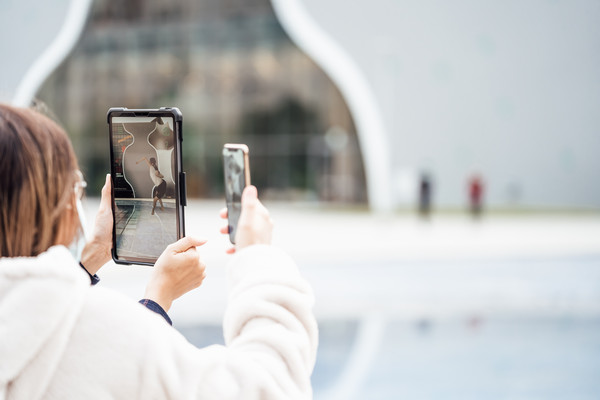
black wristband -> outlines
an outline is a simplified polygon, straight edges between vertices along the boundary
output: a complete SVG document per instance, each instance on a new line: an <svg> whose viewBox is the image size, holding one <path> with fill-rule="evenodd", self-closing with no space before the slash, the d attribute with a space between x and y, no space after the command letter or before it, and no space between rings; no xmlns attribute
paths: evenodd
<svg viewBox="0 0 600 400"><path fill-rule="evenodd" d="M138 302L143 305L150 310L160 315L165 319L167 323L172 326L172 322L165 310L157 303L152 300L148 299L143 299Z"/></svg>
<svg viewBox="0 0 600 400"><path fill-rule="evenodd" d="M92 286L97 284L100 280L100 278L96 275L98 274L91 275L80 261L79 264L88 275L90 279L90 282Z"/></svg>

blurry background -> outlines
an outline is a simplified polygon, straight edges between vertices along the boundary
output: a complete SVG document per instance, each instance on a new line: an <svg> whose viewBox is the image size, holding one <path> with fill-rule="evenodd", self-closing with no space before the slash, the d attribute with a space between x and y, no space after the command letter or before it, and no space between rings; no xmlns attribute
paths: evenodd
<svg viewBox="0 0 600 400"><path fill-rule="evenodd" d="M225 142L245 142L251 147L253 182L267 190L266 196L281 199L338 201L345 203L364 203L366 199L364 173L352 118L340 93L318 66L292 43L278 22L268 0L234 1L118 1L102 0L92 2L85 28L72 52L44 83L36 96L50 107L72 136L84 173L98 190L108 167L105 151L107 136L106 111L111 105L132 108L179 107L184 114L184 163L188 176L188 190L191 197L214 198L223 195L221 148Z"/></svg>
<svg viewBox="0 0 600 400"><path fill-rule="evenodd" d="M108 167L106 110L110 107L149 108L177 105L184 114L184 162L192 201L187 212L189 233L212 239L201 251L209 264L209 278L200 290L185 296L171 310L176 327L198 346L221 341L220 320L227 296L224 273L226 239L215 233L221 225L215 213L223 204L221 146L228 141L250 145L252 178L277 221L277 244L289 250L315 288L322 341L313 380L316 398L596 398L600 390L600 161L600 2L589 0L480 1L462 0L457 2L301 0L139 0L123 2L112 0L1 0L0 28L3 34L0 100L26 106L37 97L70 133L89 186L87 209L92 222L100 187ZM149 270L108 265L102 270L103 284L138 298ZM481 213L467 214L470 203L480 203ZM473 184L475 175L481 184L479 196Z"/></svg>

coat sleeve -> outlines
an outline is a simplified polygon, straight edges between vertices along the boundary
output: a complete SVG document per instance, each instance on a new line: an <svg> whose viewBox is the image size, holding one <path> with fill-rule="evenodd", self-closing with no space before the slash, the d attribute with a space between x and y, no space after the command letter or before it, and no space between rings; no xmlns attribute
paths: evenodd
<svg viewBox="0 0 600 400"><path fill-rule="evenodd" d="M256 245L243 250L234 256L228 267L230 293L223 325L226 346L211 346L200 350L186 342L166 337L161 345L148 351L144 380L147 397L229 399L298 399L313 398L310 377L315 363L318 340L317 325L312 310L314 299L309 283L302 279L294 262L282 251L274 247Z"/></svg>

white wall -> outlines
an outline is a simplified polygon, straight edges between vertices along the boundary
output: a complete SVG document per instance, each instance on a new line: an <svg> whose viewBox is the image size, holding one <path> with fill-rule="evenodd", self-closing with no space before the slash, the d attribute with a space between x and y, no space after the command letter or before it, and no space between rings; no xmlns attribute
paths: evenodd
<svg viewBox="0 0 600 400"><path fill-rule="evenodd" d="M5 102L11 101L19 84L29 68L39 56L50 44L59 32L64 21L69 4L69 0L38 1L34 0L0 0L0 34L2 38L0 42L0 53L3 59L0 69L0 101Z"/></svg>
<svg viewBox="0 0 600 400"><path fill-rule="evenodd" d="M13 103L18 106L28 106L45 80L71 51L78 39L85 24L92 0L58 0L49 2L30 0L3 0L0 4L2 11L0 15L0 34L3 39L0 43L0 54L4 56L0 76L0 101Z"/></svg>
<svg viewBox="0 0 600 400"><path fill-rule="evenodd" d="M438 206L463 206L466 196L466 178L474 171L480 171L487 182L487 201L494 206L508 205L512 202L508 187L518 185L521 193L518 204L526 206L559 207L600 207L600 2L593 0L562 1L558 0L495 1L465 0L449 2L441 0L422 1L382 0L360 1L326 0L302 0L308 11L320 26L329 32L358 65L371 85L380 105L388 135L395 179L411 182L423 168L429 170L435 179L434 200ZM411 201L410 193L396 192L396 201L401 204Z"/></svg>

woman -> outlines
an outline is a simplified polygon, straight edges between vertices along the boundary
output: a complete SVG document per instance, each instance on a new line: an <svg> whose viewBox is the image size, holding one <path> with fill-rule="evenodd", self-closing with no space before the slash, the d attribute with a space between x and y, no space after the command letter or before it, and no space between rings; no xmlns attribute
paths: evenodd
<svg viewBox="0 0 600 400"><path fill-rule="evenodd" d="M48 119L32 111L0 105L0 399L84 399L107 398L139 399L215 398L274 399L311 397L310 375L315 361L317 341L316 322L311 311L313 299L310 287L300 276L294 264L284 253L270 246L272 225L267 211L257 198L256 188L250 186L244 192L234 254L228 266L230 294L223 325L226 345L199 349L189 343L157 314L115 292L97 286L90 290L89 278L66 248L77 236L79 228L76 203L82 186L77 173L78 169L71 145L64 131ZM167 312L173 300L200 284L204 275L204 266L195 250L203 241L185 238L168 247L157 261L145 295ZM82 264L92 276L110 257L110 190L108 184L103 187L101 205L93 238L83 251Z"/></svg>
<svg viewBox="0 0 600 400"><path fill-rule="evenodd" d="M153 205L151 215L154 215L155 209L158 200L161 206L161 211L164 211L164 208L162 200L166 193L167 185L163 175L160 172L157 165L156 159L152 156L149 161L145 156L139 160L135 162L138 164L142 161L146 161L148 165L149 169L149 175L155 186L154 185L152 193L153 201Z"/></svg>

